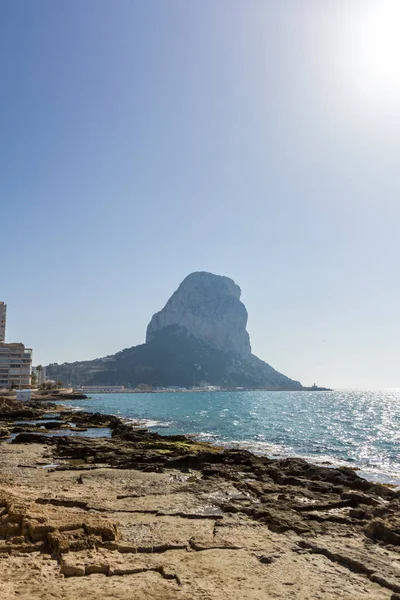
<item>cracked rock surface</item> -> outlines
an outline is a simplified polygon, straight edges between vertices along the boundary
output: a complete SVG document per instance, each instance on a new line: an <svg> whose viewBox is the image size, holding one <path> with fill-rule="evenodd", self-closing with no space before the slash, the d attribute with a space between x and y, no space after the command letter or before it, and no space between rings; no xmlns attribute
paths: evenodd
<svg viewBox="0 0 400 600"><path fill-rule="evenodd" d="M400 593L400 553L399 494L391 488L366 482L349 469L330 469L313 466L300 459L271 460L240 451L221 451L179 438L166 438L141 430L128 428L117 420L112 423L113 438L95 439L24 434L12 444L0 444L0 599L43 600L53 598L68 600L84 597L88 599L253 600L390 600Z"/></svg>

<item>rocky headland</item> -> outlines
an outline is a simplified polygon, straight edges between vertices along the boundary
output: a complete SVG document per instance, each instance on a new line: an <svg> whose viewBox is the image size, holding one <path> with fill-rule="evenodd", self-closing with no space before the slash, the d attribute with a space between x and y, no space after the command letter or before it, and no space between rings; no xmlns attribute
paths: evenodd
<svg viewBox="0 0 400 600"><path fill-rule="evenodd" d="M157 387L172 386L192 387L204 384L229 388L241 387L274 390L301 390L301 384L278 372L268 364L252 354L249 335L246 329L247 321L247 311L240 299L241 293L240 287L230 278L203 272L195 272L186 277L162 309L153 316L147 328L146 343L126 349L113 355L89 361L49 365L46 370L50 378L63 381L67 385L122 385L129 388L134 388L141 384Z"/></svg>
<svg viewBox="0 0 400 600"><path fill-rule="evenodd" d="M274 460L241 450L225 450L181 436L163 436L127 423L114 416L71 411L43 401L24 404L7 402L0 403L0 425L3 432L0 469L0 566L0 597L4 600L19 598L33 600L56 598L71 600L81 596L96 600L115 599L254 600L286 599L301 600L385 600L400 598L400 493L388 486L375 484L360 478L354 470L314 466L301 459Z"/></svg>

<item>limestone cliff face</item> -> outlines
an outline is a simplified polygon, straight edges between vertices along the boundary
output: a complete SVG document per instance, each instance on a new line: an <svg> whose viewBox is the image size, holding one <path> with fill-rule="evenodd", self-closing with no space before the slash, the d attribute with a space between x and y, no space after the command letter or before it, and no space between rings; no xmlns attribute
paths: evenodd
<svg viewBox="0 0 400 600"><path fill-rule="evenodd" d="M246 328L248 315L244 304L240 301L241 291L239 286L230 278L205 272L195 272L186 277L161 311L155 314L147 328L146 343L151 342L160 330L172 326L184 327L188 334L195 338L223 351L242 357L247 357L251 355L251 349L249 337Z"/></svg>
<svg viewBox="0 0 400 600"><path fill-rule="evenodd" d="M274 390L301 390L301 384L280 373L251 353L249 336L246 330L247 310L240 300L241 290L232 279L203 272L196 272L187 277L168 301L164 308L153 316L147 330L146 343L126 349L106 358L60 365L55 364L47 366L47 374L54 379L59 379L68 385L123 385L131 389L142 383L158 387L171 386L192 387L207 384L229 388L241 387Z"/></svg>

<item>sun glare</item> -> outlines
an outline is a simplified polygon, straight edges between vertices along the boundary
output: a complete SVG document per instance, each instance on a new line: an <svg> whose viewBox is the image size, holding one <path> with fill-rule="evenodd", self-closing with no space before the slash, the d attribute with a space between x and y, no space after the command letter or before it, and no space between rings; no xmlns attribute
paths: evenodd
<svg viewBox="0 0 400 600"><path fill-rule="evenodd" d="M354 39L358 65L358 84L370 95L379 97L398 95L400 90L400 0L376 0L372 3L367 3L360 19Z"/></svg>

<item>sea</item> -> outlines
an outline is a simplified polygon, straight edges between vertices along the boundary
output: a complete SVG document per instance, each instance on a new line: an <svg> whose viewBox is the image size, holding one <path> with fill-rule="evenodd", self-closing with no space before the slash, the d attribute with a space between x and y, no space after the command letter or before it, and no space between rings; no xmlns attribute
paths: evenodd
<svg viewBox="0 0 400 600"><path fill-rule="evenodd" d="M360 476L372 481L387 483L400 487L400 389L366 390L275 392L258 391L103 394L93 395L90 399L66 403L79 409L116 415L140 426L166 434L185 434L225 447L245 448L255 453L274 458L289 457L301 457L315 464L335 467L346 466L357 469Z"/></svg>

